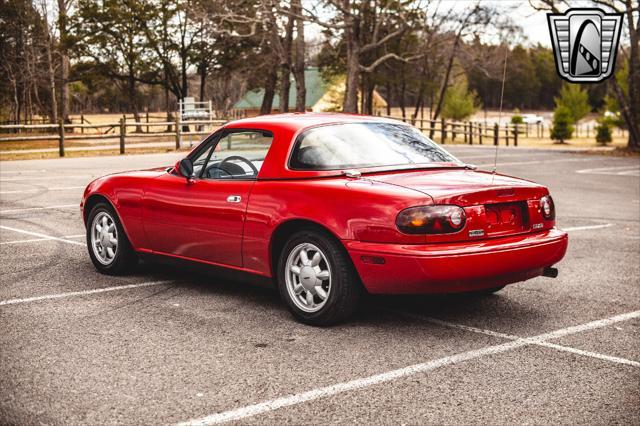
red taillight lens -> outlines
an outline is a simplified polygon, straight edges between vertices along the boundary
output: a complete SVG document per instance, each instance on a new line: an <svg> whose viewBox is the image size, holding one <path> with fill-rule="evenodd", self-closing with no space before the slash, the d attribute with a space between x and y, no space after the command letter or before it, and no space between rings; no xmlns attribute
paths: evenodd
<svg viewBox="0 0 640 426"><path fill-rule="evenodd" d="M399 213L396 220L396 225L401 232L409 234L440 234L453 233L461 230L464 226L466 219L464 210L460 207L452 205L444 205L440 206L424 206L408 208Z"/></svg>
<svg viewBox="0 0 640 426"><path fill-rule="evenodd" d="M555 208L553 200L550 196L545 196L540 199L540 210L543 217L547 220L553 220L555 217Z"/></svg>

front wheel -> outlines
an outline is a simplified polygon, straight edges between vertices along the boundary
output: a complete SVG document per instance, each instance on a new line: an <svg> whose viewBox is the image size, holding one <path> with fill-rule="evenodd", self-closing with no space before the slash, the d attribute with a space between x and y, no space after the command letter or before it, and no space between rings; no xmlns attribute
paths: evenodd
<svg viewBox="0 0 640 426"><path fill-rule="evenodd" d="M346 251L334 238L323 233L309 230L296 233L287 241L281 254L278 265L278 288L281 296L288 308L297 319L310 325L323 326L335 324L349 318L357 308L362 292L357 274Z"/></svg>
<svg viewBox="0 0 640 426"><path fill-rule="evenodd" d="M99 203L90 211L87 222L86 238L89 254L93 264L99 272L109 275L121 275L130 272L137 263L137 257L126 235L117 215L114 210L109 204L103 203Z"/></svg>

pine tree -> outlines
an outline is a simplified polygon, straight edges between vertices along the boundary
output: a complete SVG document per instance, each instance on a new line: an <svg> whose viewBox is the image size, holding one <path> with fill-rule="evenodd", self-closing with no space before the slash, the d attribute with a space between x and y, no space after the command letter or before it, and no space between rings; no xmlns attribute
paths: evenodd
<svg viewBox="0 0 640 426"><path fill-rule="evenodd" d="M565 140L571 139L574 129L572 123L572 115L570 110L566 106L560 105L555 109L553 119L551 134L551 138L558 143L565 143Z"/></svg>

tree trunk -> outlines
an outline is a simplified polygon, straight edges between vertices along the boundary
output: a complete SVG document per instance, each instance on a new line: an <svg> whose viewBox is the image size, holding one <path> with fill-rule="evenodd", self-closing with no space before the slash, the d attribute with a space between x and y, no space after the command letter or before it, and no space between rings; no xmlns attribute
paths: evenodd
<svg viewBox="0 0 640 426"><path fill-rule="evenodd" d="M628 0L626 1L627 13L627 18L629 27L630 43L629 68L628 81L628 102L629 118L626 122L629 129L628 148L635 151L640 150L640 27L640 18L634 21L632 2Z"/></svg>
<svg viewBox="0 0 640 426"><path fill-rule="evenodd" d="M129 104L129 108L133 113L135 122L140 122L139 108L138 103L138 98L136 88L136 82L133 74L130 72L128 79ZM141 133L142 129L140 125L136 125L136 133Z"/></svg>
<svg viewBox="0 0 640 426"><path fill-rule="evenodd" d="M360 74L359 63L359 49L356 41L352 41L349 48L347 50L347 74L345 90L345 95L343 105L343 112L348 113L358 113L358 86Z"/></svg>
<svg viewBox="0 0 640 426"><path fill-rule="evenodd" d="M375 85L372 80L370 76L363 80L365 83L363 89L362 95L364 99L363 108L362 112L366 114L373 115L374 114L373 107L373 93L375 89Z"/></svg>
<svg viewBox="0 0 640 426"><path fill-rule="evenodd" d="M168 87L165 84L164 91L164 100L166 116L166 121L169 122L173 122L173 118L170 110L169 91ZM166 132L172 132L172 126L168 124Z"/></svg>
<svg viewBox="0 0 640 426"><path fill-rule="evenodd" d="M49 115L50 123L58 123L57 100L56 88L55 81L55 70L53 62L52 51L52 39L50 35L49 27L45 18L44 20L45 24L45 28L47 32L46 52L47 64L47 68L49 83L49 88L51 100L50 101L50 106Z"/></svg>
<svg viewBox="0 0 640 426"><path fill-rule="evenodd" d="M267 77L265 83L265 93L262 102L260 110L260 115L270 114L272 110L273 100L275 95L275 91L277 82L277 74L274 69Z"/></svg>
<svg viewBox="0 0 640 426"><path fill-rule="evenodd" d="M387 78L386 85L386 95L387 97L386 102L387 100L386 109L386 115L389 116L391 115L391 86L388 79Z"/></svg>
<svg viewBox="0 0 640 426"><path fill-rule="evenodd" d="M290 81L290 68L289 64L282 63L281 66L281 79L279 101L279 111L285 113L283 112L288 112L289 108Z"/></svg>
<svg viewBox="0 0 640 426"><path fill-rule="evenodd" d="M415 106L414 111L411 117L412 121L412 124L414 124L419 112L422 110L424 103L424 97L426 89L426 77L423 75L420 83L418 95Z"/></svg>
<svg viewBox="0 0 640 426"><path fill-rule="evenodd" d="M406 117L405 101L406 85L406 79L404 67L402 67L401 76L400 102L400 106L402 115L402 118L405 119Z"/></svg>
<svg viewBox="0 0 640 426"><path fill-rule="evenodd" d="M300 17L295 20L296 33L293 68L293 72L296 85L296 103L295 110L298 112L304 112L306 109L306 96L305 67L305 51L304 28L304 22ZM297 15L301 15L302 11L301 0L292 0L292 6L293 12Z"/></svg>
<svg viewBox="0 0 640 426"><path fill-rule="evenodd" d="M69 83L69 71L70 65L68 51L67 7L64 0L58 0L58 23L60 39L61 72L61 116L64 122L69 122L69 91L68 87Z"/></svg>
<svg viewBox="0 0 640 426"><path fill-rule="evenodd" d="M281 82L280 89L280 112L288 112L289 110L290 82L292 66L291 65L292 51L293 35L293 31L295 20L294 16L289 16L286 27L284 39L282 42L282 49L280 53Z"/></svg>
<svg viewBox="0 0 640 426"><path fill-rule="evenodd" d="M187 67L187 60L184 56L181 60L181 96L183 101L188 95L188 88Z"/></svg>
<svg viewBox="0 0 640 426"><path fill-rule="evenodd" d="M205 87L206 83L207 71L207 66L203 61L200 65L199 69L200 73L200 91L199 98L200 102L204 102L205 100L206 89Z"/></svg>

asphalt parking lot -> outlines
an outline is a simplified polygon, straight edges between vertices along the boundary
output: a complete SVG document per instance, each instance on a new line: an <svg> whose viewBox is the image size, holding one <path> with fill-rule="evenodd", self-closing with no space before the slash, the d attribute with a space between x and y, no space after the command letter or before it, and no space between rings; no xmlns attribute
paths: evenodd
<svg viewBox="0 0 640 426"><path fill-rule="evenodd" d="M514 285L491 297L370 297L352 322L331 328L313 328L295 322L272 290L151 264L142 265L134 277L106 277L95 272L87 254L78 204L85 185L95 177L115 171L173 164L179 154L0 162L0 424L154 424L238 422L263 424L356 423L370 424L533 423L640 424L640 159L530 150L501 148L498 171L548 184L556 202L558 226L570 232L570 247L557 279L539 278ZM491 169L493 161L492 148L457 146L449 149L463 160Z"/></svg>

